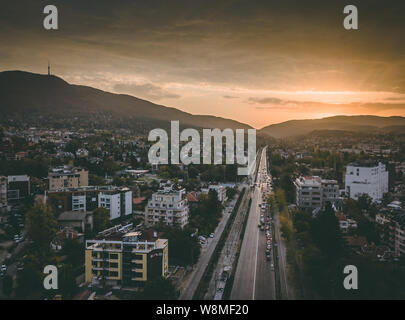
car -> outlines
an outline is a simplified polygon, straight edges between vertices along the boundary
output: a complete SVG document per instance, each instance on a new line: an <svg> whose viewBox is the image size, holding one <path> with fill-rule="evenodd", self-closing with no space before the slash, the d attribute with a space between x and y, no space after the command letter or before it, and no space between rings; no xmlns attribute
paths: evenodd
<svg viewBox="0 0 405 320"><path fill-rule="evenodd" d="M266 254L266 260L269 261L271 260L271 255L270 254Z"/></svg>
<svg viewBox="0 0 405 320"><path fill-rule="evenodd" d="M273 272L274 270L274 265L275 264L271 263L270 268Z"/></svg>
<svg viewBox="0 0 405 320"><path fill-rule="evenodd" d="M208 236L211 238L215 237L214 236L214 233L212 233Z"/></svg>
<svg viewBox="0 0 405 320"><path fill-rule="evenodd" d="M7 270L7 266L4 264L2 265L0 270L3 272L5 272Z"/></svg>
<svg viewBox="0 0 405 320"><path fill-rule="evenodd" d="M21 271L24 270L24 263L23 262L19 262L17 265L17 271Z"/></svg>

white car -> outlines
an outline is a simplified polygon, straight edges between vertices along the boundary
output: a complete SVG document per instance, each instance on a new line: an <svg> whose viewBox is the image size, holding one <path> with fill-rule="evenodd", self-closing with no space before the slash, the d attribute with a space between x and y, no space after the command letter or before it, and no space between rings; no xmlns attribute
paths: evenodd
<svg viewBox="0 0 405 320"><path fill-rule="evenodd" d="M4 272L7 270L7 267L4 263L1 267L1 271Z"/></svg>

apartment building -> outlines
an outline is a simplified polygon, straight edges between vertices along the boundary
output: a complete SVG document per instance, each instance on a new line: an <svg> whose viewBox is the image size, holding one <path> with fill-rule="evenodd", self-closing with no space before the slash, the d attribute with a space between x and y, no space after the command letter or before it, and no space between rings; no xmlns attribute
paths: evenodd
<svg viewBox="0 0 405 320"><path fill-rule="evenodd" d="M0 176L0 213L2 213L8 211L7 190L7 188L8 182L7 177L4 176Z"/></svg>
<svg viewBox="0 0 405 320"><path fill-rule="evenodd" d="M353 199L358 200L359 196L366 194L375 201L379 201L383 198L383 194L388 192L388 172L385 165L380 162L363 162L361 163L354 163L350 164L346 167L345 184L345 191L348 196Z"/></svg>
<svg viewBox="0 0 405 320"><path fill-rule="evenodd" d="M324 180L317 176L306 176L304 177L300 177L295 180L294 183L296 190L296 196L295 198L297 206L302 209L311 209L320 208L324 207L327 202L329 202L333 205L337 204L339 200L339 188L337 180Z"/></svg>
<svg viewBox="0 0 405 320"><path fill-rule="evenodd" d="M391 245L393 241L393 243L392 247L394 250L394 254L397 256L404 256L405 254L405 212L401 212L393 218L393 222L391 231L393 232L390 234L393 239L391 241Z"/></svg>
<svg viewBox="0 0 405 320"><path fill-rule="evenodd" d="M129 190L129 188L118 188L114 190L101 191L98 196L98 207L104 207L110 211L110 218L111 220L132 214L132 191Z"/></svg>
<svg viewBox="0 0 405 320"><path fill-rule="evenodd" d="M152 225L161 222L170 225L177 225L183 228L188 223L189 213L189 209L185 191L185 189L180 189L174 186L167 186L153 194L151 199L145 208L145 225Z"/></svg>
<svg viewBox="0 0 405 320"><path fill-rule="evenodd" d="M132 230L132 224L124 226L119 225L99 233L96 239L86 241L85 258L85 282L103 286L114 286L118 285L126 287L139 287L144 285L147 281L156 277L165 277L168 273L168 240L160 238L162 234L150 229L141 232Z"/></svg>
<svg viewBox="0 0 405 320"><path fill-rule="evenodd" d="M49 185L49 191L56 191L60 189L67 188L76 188L86 186L88 186L88 171L81 168L69 166L63 166L61 167L53 168L51 172L48 173Z"/></svg>
<svg viewBox="0 0 405 320"><path fill-rule="evenodd" d="M62 188L57 191L48 193L47 198L48 203L52 205L57 212L76 211L92 211L99 207L104 207L110 211L110 220L125 216L132 214L132 192L129 188L110 186L86 186L88 187L72 188Z"/></svg>
<svg viewBox="0 0 405 320"><path fill-rule="evenodd" d="M226 192L226 188L223 186L219 184L212 184L205 188L202 188L201 191L206 194L208 194L210 190L212 190L216 191L218 196L218 200L222 203L224 203L227 199Z"/></svg>
<svg viewBox="0 0 405 320"><path fill-rule="evenodd" d="M8 176L7 179L7 198L9 202L12 202L27 198L30 194L30 180L29 176L25 175L16 175L14 176Z"/></svg>

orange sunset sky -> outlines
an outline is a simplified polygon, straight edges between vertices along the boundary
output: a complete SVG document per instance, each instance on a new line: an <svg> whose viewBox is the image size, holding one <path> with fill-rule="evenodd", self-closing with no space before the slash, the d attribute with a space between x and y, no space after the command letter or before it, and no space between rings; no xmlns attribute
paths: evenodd
<svg viewBox="0 0 405 320"><path fill-rule="evenodd" d="M234 1L153 1L52 1L59 9L59 31L47 31L42 27L43 9L47 2L20 0L3 7L0 13L0 70L20 70L42 73L47 72L47 60L51 61L53 73L71 83L86 85L117 93L124 93L196 114L209 114L238 120L257 128L292 119L317 118L341 114L405 115L405 6L403 1L361 1L350 1L359 9L359 30L346 31L343 27L343 9L347 1L291 1L260 1L256 0Z"/></svg>

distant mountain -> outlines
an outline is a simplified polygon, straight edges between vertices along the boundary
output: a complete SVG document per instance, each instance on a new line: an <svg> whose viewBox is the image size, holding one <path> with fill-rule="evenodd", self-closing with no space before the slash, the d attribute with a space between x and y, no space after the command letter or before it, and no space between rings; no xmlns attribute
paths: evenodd
<svg viewBox="0 0 405 320"><path fill-rule="evenodd" d="M396 116L390 117L383 117L367 115L363 115L359 116L337 116L319 119L301 120L292 120L267 126L259 130L260 134L265 134L274 138L284 138L302 135L309 133L315 130L337 130L357 132L373 132L377 131L392 132L403 132L405 127L405 117Z"/></svg>
<svg viewBox="0 0 405 320"><path fill-rule="evenodd" d="M70 84L59 77L36 74L20 71L6 71L0 73L0 117L16 115L24 115L71 116L78 115L83 116L100 113L107 113L117 117L140 120L144 120L148 123L178 120L182 127L187 126L205 128L235 128L247 129L252 127L236 121L219 117L204 115L195 115L173 108L155 104L129 95L111 93L90 87Z"/></svg>

